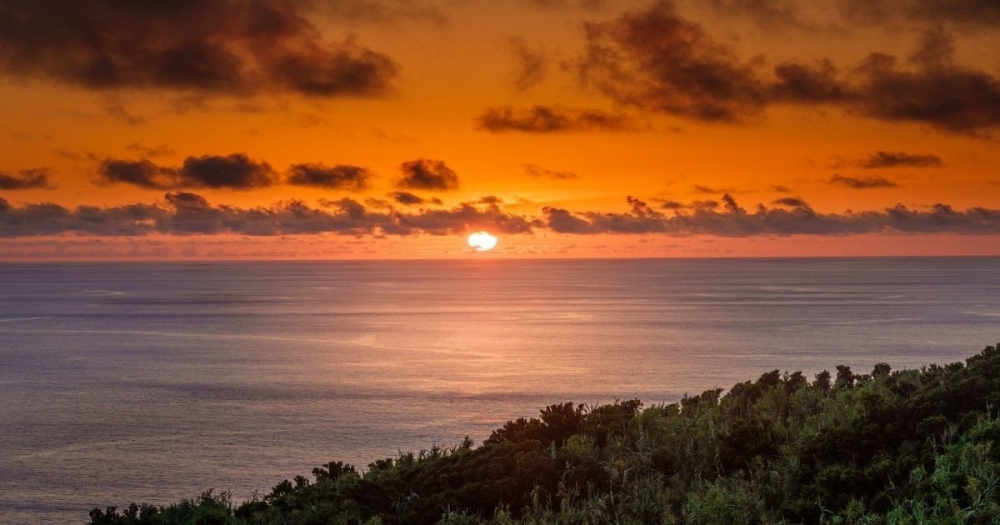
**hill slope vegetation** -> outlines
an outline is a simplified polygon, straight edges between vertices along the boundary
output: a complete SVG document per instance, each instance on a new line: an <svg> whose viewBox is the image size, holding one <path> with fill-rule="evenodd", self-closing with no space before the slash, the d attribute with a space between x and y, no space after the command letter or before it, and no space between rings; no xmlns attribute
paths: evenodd
<svg viewBox="0 0 1000 525"><path fill-rule="evenodd" d="M91 525L176 524L419 524L423 523L560 524L860 523L913 524L1000 523L1000 344L962 362L901 371L879 363L869 374L856 374L844 365L809 380L800 373L767 372L755 380L734 385L729 391L711 390L673 404L644 407L638 399L593 407L566 403L547 406L537 418L509 421L478 447L468 441L450 448L434 448L374 462L362 471L336 461L313 470L312 480L298 475L258 499L236 504L225 494L204 493L197 498L166 506L141 505L90 511Z"/></svg>

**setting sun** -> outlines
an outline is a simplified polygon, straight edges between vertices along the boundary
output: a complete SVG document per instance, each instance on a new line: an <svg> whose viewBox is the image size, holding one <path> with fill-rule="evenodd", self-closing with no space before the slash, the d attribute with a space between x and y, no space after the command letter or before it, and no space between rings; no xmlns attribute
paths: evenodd
<svg viewBox="0 0 1000 525"><path fill-rule="evenodd" d="M492 249L497 245L498 238L484 231L478 231L469 235L468 240L469 246L480 252L488 251Z"/></svg>

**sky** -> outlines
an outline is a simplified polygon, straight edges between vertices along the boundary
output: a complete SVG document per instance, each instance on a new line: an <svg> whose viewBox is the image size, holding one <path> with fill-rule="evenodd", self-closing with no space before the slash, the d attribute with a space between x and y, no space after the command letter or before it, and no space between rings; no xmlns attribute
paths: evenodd
<svg viewBox="0 0 1000 525"><path fill-rule="evenodd" d="M0 0L0 260L237 259L1000 255L1000 4L993 0L677 0L673 2L590 0L75 0ZM468 235L482 229L500 238L495 250L478 254L465 243Z"/></svg>

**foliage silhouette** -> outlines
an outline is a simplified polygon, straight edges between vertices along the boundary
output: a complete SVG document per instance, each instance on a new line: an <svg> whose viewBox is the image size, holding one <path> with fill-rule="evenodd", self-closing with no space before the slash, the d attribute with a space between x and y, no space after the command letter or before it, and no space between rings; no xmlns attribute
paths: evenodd
<svg viewBox="0 0 1000 525"><path fill-rule="evenodd" d="M593 407L563 403L544 408L538 417L507 422L477 448L469 439L455 447L432 449L379 460L362 471L336 461L313 470L313 481L300 476L277 485L269 494L237 505L226 494L205 493L195 499L163 507L133 504L124 509L94 509L90 514L92 525L241 524L355 524L486 523L491 524L706 523L854 523L891 524L1000 523L1000 351L993 345L963 362L898 372L881 362L867 375L839 365L834 382L825 370L810 384L801 373L766 372L756 380L734 385L727 393L718 388L668 404L645 407L636 399Z"/></svg>

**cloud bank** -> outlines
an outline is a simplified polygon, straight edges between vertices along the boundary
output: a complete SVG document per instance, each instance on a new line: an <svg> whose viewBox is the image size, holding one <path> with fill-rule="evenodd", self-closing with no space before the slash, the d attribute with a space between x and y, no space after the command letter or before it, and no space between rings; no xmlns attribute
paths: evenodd
<svg viewBox="0 0 1000 525"><path fill-rule="evenodd" d="M536 217L504 211L498 198L486 198L445 209L423 209L411 212L372 209L352 199L325 201L320 209L294 199L267 207L246 208L213 204L201 195L188 192L168 192L160 203L108 207L80 206L73 209L50 203L15 205L0 197L0 237L27 237L43 235L72 234L103 236L141 236L150 234L185 235L235 234L253 236L330 233L344 235L452 235L485 229L497 234L523 234L548 231L577 235L608 234L660 234L672 236L709 235L728 237L811 235L849 235L871 233L925 234L930 233L979 234L1000 235L1000 210L976 207L960 211L940 202L923 210L900 205L879 210L838 213L817 213L800 198L779 199L773 209L760 204L749 212L727 193L718 202L670 203L663 206L669 213L656 210L638 198L628 197L628 211L617 213L575 211L548 206Z"/></svg>

